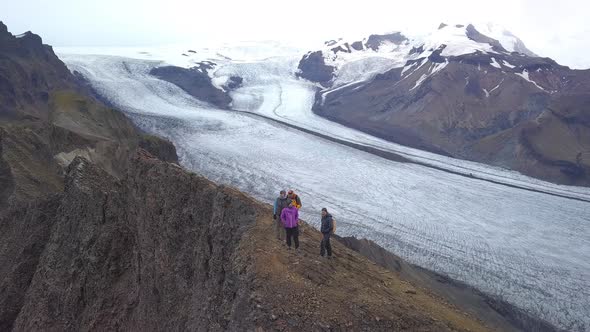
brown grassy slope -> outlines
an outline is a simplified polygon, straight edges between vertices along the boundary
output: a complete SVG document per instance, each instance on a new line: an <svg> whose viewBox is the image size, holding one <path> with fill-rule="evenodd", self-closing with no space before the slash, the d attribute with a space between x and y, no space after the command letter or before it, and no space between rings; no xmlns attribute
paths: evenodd
<svg viewBox="0 0 590 332"><path fill-rule="evenodd" d="M35 204L20 205L0 216L0 317L0 329L20 331L43 330L165 330L298 331L339 330L484 331L482 324L449 305L404 281L396 274L379 267L338 243L334 243L335 260L322 260L317 256L320 233L303 224L301 255L291 252L274 239L269 207L234 189L221 187L174 164L163 162L142 151L131 160L127 176L119 181L94 164L78 156L67 169L64 191L52 199Z"/></svg>
<svg viewBox="0 0 590 332"><path fill-rule="evenodd" d="M288 249L273 237L271 213L267 207L258 204L258 220L254 227L244 238L243 247L246 253L255 257L256 280L258 301L270 321L262 319L264 329L307 330L331 329L342 330L397 330L430 331L458 330L467 331L484 331L488 329L480 322L453 307L449 304L402 280L395 274L376 265L360 255L333 240L334 259L329 260L318 255L321 235L318 231L304 224L302 228L300 254Z"/></svg>

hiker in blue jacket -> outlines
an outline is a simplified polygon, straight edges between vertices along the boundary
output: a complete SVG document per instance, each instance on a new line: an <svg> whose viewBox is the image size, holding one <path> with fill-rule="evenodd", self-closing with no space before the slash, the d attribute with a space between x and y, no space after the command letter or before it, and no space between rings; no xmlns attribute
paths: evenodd
<svg viewBox="0 0 590 332"><path fill-rule="evenodd" d="M333 222L333 218L331 214L329 214L326 208L322 208L321 213L322 216L321 221L321 226L320 230L323 236L320 246L320 254L323 258L327 251L327 257L330 258L332 257L332 250L330 242L330 237L333 232L333 228L334 226Z"/></svg>
<svg viewBox="0 0 590 332"><path fill-rule="evenodd" d="M287 196L285 190L281 190L279 197L275 200L274 204L273 213L274 224L277 240L282 241L285 237L285 230L281 221L280 217L283 209L288 208L291 201Z"/></svg>

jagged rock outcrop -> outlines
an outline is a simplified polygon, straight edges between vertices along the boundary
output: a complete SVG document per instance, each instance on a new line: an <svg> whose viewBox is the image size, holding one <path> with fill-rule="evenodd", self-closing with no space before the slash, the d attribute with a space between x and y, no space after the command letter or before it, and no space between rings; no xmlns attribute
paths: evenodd
<svg viewBox="0 0 590 332"><path fill-rule="evenodd" d="M124 114L108 107L93 97L88 87L71 73L53 52L50 46L43 44L40 37L29 32L19 36L13 36L4 24L0 23L0 185L0 208L10 200L27 200L62 191L64 169L76 156L81 155L100 165L112 175L119 176L125 173L129 154L140 145L166 160L173 161L176 155L171 144L158 138L143 136Z"/></svg>
<svg viewBox="0 0 590 332"><path fill-rule="evenodd" d="M381 35L376 34L370 35L368 39L365 44L366 47L374 51L378 50L382 43L387 42L392 43L398 45L408 40L404 35L399 32L394 33Z"/></svg>
<svg viewBox="0 0 590 332"><path fill-rule="evenodd" d="M12 205L10 209L3 208L0 213L0 330L5 331L11 330L20 312L26 297L26 293L36 271L40 259L50 238L51 230L55 223L60 200L60 196L56 195L33 201L22 202Z"/></svg>
<svg viewBox="0 0 590 332"><path fill-rule="evenodd" d="M326 87L332 79L333 71L334 73L335 68L326 64L323 56L321 51L317 51L315 52L311 52L303 56L303 57L298 66L299 71L297 75L305 79L322 84Z"/></svg>
<svg viewBox="0 0 590 332"><path fill-rule="evenodd" d="M55 199L22 209L15 209L1 220L2 233L0 259L4 263L0 269L3 297L6 305L0 306L0 325L3 329L26 330L51 329L59 330L116 329L168 330L235 329L249 326L244 322L249 316L249 280L238 257L241 234L255 221L255 209L247 201L223 191L204 179L188 173L176 166L162 162L141 152L132 162L126 179L121 182L87 160L77 157L68 168L64 193Z"/></svg>
<svg viewBox="0 0 590 332"><path fill-rule="evenodd" d="M46 119L48 112L48 103L51 91L74 88L71 79L71 75L65 65L55 55L51 47L43 44L39 36L29 32L17 37L8 32L6 25L0 22L0 118L14 118L26 114Z"/></svg>
<svg viewBox="0 0 590 332"><path fill-rule="evenodd" d="M243 78L239 76L230 76L227 82L225 83L224 88L227 90L234 90L242 86L243 80Z"/></svg>

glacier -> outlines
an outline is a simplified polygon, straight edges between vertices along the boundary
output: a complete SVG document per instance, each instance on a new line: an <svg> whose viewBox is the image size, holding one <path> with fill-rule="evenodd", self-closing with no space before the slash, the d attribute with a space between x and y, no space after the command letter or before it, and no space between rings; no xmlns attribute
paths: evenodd
<svg viewBox="0 0 590 332"><path fill-rule="evenodd" d="M109 49L77 50L57 47L58 54L70 70L82 73L100 95L122 110L143 130L169 139L176 145L182 165L219 183L234 186L265 202L272 202L280 189L292 188L301 195L303 203L301 218L318 228L321 208L326 206L339 221L338 235L368 238L410 262L466 283L509 302L562 328L581 331L590 329L590 189L562 186L530 178L512 171L437 155L391 143L318 117L311 110L317 86L294 76L301 53L286 48L279 54L250 47L215 49L195 49L202 60L213 60L218 66L209 74L220 79L234 74L244 78L243 86L231 92L232 110L221 110L191 97L178 87L149 75L152 68L172 62L154 50L144 53ZM317 136L314 132L401 155L414 162L396 162ZM307 132L292 127L303 127Z"/></svg>

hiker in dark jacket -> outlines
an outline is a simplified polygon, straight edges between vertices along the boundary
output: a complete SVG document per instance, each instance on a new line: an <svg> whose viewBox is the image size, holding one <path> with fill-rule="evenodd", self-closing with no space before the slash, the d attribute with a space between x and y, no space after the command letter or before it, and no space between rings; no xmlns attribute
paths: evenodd
<svg viewBox="0 0 590 332"><path fill-rule="evenodd" d="M283 210L288 207L291 200L287 196L285 190L280 190L280 196L275 200L274 205L273 214L274 224L276 235L278 240L282 241L284 238L285 231L280 219L281 214Z"/></svg>
<svg viewBox="0 0 590 332"><path fill-rule="evenodd" d="M299 246L298 234L299 236L298 227L298 222L299 212L294 202L290 202L289 207L284 209L281 214L281 220L285 228L286 234L286 242L289 250L291 247L291 239L293 238L296 250Z"/></svg>
<svg viewBox="0 0 590 332"><path fill-rule="evenodd" d="M326 208L322 208L321 213L322 216L321 221L321 226L320 230L323 236L320 246L320 255L323 257L327 251L327 257L330 258L332 257L332 250L330 242L330 237L333 231L333 217L328 212Z"/></svg>

